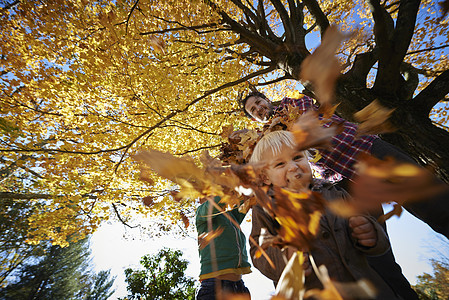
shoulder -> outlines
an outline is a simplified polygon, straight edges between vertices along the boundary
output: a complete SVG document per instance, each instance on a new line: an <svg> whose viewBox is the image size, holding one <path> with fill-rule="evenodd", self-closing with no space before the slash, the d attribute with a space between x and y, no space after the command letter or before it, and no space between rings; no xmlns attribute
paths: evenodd
<svg viewBox="0 0 449 300"><path fill-rule="evenodd" d="M329 181L322 179L314 179L312 183L311 190L315 192L321 193L325 199L329 201L342 198L347 200L351 197L350 196L347 191L335 184Z"/></svg>

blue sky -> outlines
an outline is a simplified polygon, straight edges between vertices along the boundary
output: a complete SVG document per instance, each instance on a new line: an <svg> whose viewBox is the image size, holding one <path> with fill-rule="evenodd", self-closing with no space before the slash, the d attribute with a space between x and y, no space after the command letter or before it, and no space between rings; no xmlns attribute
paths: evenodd
<svg viewBox="0 0 449 300"><path fill-rule="evenodd" d="M93 236L91 240L91 247L96 271L111 269L111 275L117 276L114 287L117 291L111 299L126 296L126 284L124 280L124 270L129 267L135 268L139 266L140 257L147 254L154 254L164 247L181 250L184 254L183 258L189 260L189 264L186 274L197 279L199 272L199 262L195 231L190 237L183 239L172 237L153 239L142 236L139 231L126 228L121 223L110 223L103 225ZM447 240L444 246L440 235L436 233L428 226L405 211L400 218L394 217L386 222L394 253L397 261L403 269L403 273L413 285L416 281L416 276L425 272L432 273L432 269L428 259L437 258L442 251L449 259L449 244ZM259 300L269 299L274 290L272 282L261 274L253 267L253 273L242 277L250 290L253 298ZM242 228L248 237L252 223L244 221ZM387 212L390 207L386 207ZM249 214L246 219L250 219Z"/></svg>

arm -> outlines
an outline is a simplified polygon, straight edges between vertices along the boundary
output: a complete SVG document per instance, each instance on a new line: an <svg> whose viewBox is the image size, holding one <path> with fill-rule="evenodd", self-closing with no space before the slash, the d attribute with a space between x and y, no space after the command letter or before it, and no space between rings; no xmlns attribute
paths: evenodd
<svg viewBox="0 0 449 300"><path fill-rule="evenodd" d="M250 241L250 253L253 265L264 275L276 283L279 279L286 264L282 250L277 247L269 246L265 251L268 256L276 267L277 268L273 269L263 255L258 258L255 257L258 247ZM258 204L252 208L252 229L250 235L256 243L260 246L262 242L260 240L262 228L266 230L268 234L276 235L276 231L274 227L274 221Z"/></svg>

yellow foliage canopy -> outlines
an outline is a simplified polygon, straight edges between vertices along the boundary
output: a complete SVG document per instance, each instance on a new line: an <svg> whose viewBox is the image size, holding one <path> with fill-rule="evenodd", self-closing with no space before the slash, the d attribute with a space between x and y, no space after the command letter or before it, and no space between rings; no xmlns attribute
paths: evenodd
<svg viewBox="0 0 449 300"><path fill-rule="evenodd" d="M59 0L42 3L27 1L0 8L0 42L1 46L0 77L1 179L3 196L46 203L45 208L30 219L30 242L48 239L64 246L67 237L75 233L89 234L104 220L114 215L127 222L136 223L131 217L138 215L165 218L169 224L179 222L179 211L192 213L192 203L175 203L169 192L174 188L168 182L150 174L153 184L143 184L139 179L137 164L129 158L139 150L151 148L179 155L188 154L195 158L201 149L215 150L223 142L222 127L232 124L237 129L252 126L243 117L235 100L249 85L285 76L265 58L255 53L232 32L220 13L225 12L236 21L244 20L244 8L229 1L172 0L108 1L66 1ZM357 25L371 25L365 1L319 1L331 24L336 23L344 31L354 31L354 38L347 41L340 54L342 60L352 61L355 55L372 47L373 35ZM438 23L432 11L421 19L410 48L411 52L447 42L447 21ZM407 56L407 61L422 69L433 70L432 76L447 68L447 58L416 52ZM285 80L268 86L265 92L276 101L297 83ZM282 35L279 13L265 0L266 19L275 34ZM314 18L305 9L305 26L313 30ZM152 196L156 204L148 208L141 204L141 198ZM423 9L431 8L434 2L422 2ZM421 89L429 82L424 80Z"/></svg>

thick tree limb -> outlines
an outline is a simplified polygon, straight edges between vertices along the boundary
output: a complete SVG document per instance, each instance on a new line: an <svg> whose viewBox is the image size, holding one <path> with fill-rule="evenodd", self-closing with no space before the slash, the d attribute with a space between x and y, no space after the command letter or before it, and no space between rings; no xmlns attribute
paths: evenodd
<svg viewBox="0 0 449 300"><path fill-rule="evenodd" d="M279 0L270 0L280 17L283 24L285 34L286 38L285 42L293 44L295 43L294 38L294 32L295 30L287 11L285 8L284 4Z"/></svg>
<svg viewBox="0 0 449 300"><path fill-rule="evenodd" d="M279 39L274 33L269 25L265 14L265 10L264 6L263 1L258 1L257 13L261 21L259 30L260 30L261 35L265 35L266 36L270 39L274 41L278 40Z"/></svg>
<svg viewBox="0 0 449 300"><path fill-rule="evenodd" d="M371 69L377 60L377 51L375 48L373 51L357 54L352 67L349 71L344 74L343 77L349 77L361 87L366 87L367 77Z"/></svg>
<svg viewBox="0 0 449 300"><path fill-rule="evenodd" d="M248 25L254 29L256 28L254 27L259 27L260 21L257 15L249 8L245 5L239 0L231 0L233 3L243 11L248 21Z"/></svg>
<svg viewBox="0 0 449 300"><path fill-rule="evenodd" d="M330 25L326 15L325 15L320 6L316 0L303 0L306 6L309 11L313 16L315 19L317 24L320 28L321 37L323 37L324 33L326 30Z"/></svg>
<svg viewBox="0 0 449 300"><path fill-rule="evenodd" d="M426 116L428 116L431 110L439 101L443 100L445 96L449 93L449 70L447 70L437 77L423 90L413 99L412 105L414 110L418 111Z"/></svg>
<svg viewBox="0 0 449 300"><path fill-rule="evenodd" d="M393 37L394 50L395 58L395 62L400 64L403 60L406 54L412 38L414 33L415 25L420 3L420 0L400 0L399 10Z"/></svg>
<svg viewBox="0 0 449 300"><path fill-rule="evenodd" d="M227 24L231 29L231 30L240 35L240 38L250 45L255 47L259 53L267 57L274 57L277 44L272 41L268 39L265 39L256 33L252 32L234 20L218 6L211 0L202 0L218 13L222 18L225 24Z"/></svg>
<svg viewBox="0 0 449 300"><path fill-rule="evenodd" d="M294 44L300 44L300 45L305 47L305 31L303 25L304 25L303 4L298 2L297 6L295 0L288 0L288 3L291 17L291 21L293 28Z"/></svg>

